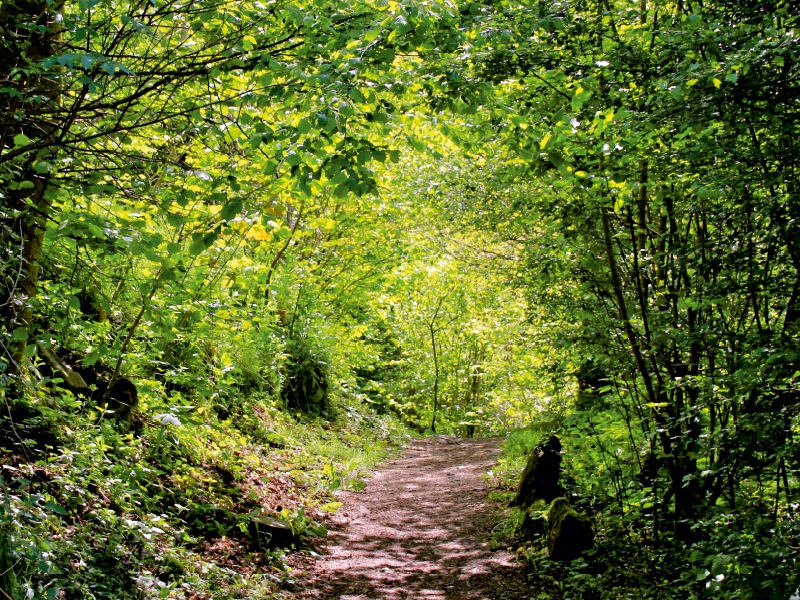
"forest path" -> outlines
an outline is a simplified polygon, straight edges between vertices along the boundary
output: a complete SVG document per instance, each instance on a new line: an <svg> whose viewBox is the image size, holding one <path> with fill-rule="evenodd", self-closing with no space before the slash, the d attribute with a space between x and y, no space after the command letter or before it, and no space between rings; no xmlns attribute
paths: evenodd
<svg viewBox="0 0 800 600"><path fill-rule="evenodd" d="M370 480L365 491L336 493L344 504L334 518L324 554L317 562L297 567L296 581L304 583L296 597L305 600L526 600L531 597L521 567L509 552L489 550L490 529L496 524L495 507L487 501L488 491L481 476L493 465L500 452L500 439L461 439L450 436L431 436L410 443L400 456L383 464Z"/></svg>

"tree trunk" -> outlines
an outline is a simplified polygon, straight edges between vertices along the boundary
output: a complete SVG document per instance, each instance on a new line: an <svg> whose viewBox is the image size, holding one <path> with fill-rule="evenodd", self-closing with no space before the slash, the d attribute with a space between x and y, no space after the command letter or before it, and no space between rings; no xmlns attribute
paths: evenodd
<svg viewBox="0 0 800 600"><path fill-rule="evenodd" d="M59 90L49 78L36 74L37 63L54 54L59 34L55 16L61 9L64 2L3 2L0 8L0 25L5 33L2 48L3 55L0 59L0 77L5 81L14 81L15 70L25 69L32 73L18 79L18 91L23 99L15 98L1 107L4 115L0 137L0 152L5 152L7 148L55 138L61 129L59 125L37 115L40 110L46 110L56 105L59 98ZM1 316L8 334L16 331L12 347L8 349L13 367L21 374L33 316L32 301L38 293L41 254L45 223L50 211L50 200L48 196L49 175L37 173L34 166L42 151L32 149L30 153L21 155L2 176L2 193L8 201L1 217L3 229L2 242L8 247L18 249L14 254L18 261L16 268L5 270L13 275L6 282L6 288L2 302L3 312ZM34 94L48 99L50 103L25 103L25 99ZM24 138L14 139L23 134L29 141Z"/></svg>

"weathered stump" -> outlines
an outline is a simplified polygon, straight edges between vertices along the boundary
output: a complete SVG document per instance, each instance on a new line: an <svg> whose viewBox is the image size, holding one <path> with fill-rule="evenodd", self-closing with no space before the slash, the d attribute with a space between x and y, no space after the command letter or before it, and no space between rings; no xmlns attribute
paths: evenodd
<svg viewBox="0 0 800 600"><path fill-rule="evenodd" d="M268 516L260 516L251 518L248 524L248 531L250 538L256 546L271 549L288 547L299 542L299 540L290 523L287 521Z"/></svg>
<svg viewBox="0 0 800 600"><path fill-rule="evenodd" d="M542 499L548 504L564 492L558 482L560 474L561 457L560 452L562 447L558 438L553 434L546 443L537 445L532 452L522 475L515 498L511 501L511 506L529 507L536 499Z"/></svg>
<svg viewBox="0 0 800 600"><path fill-rule="evenodd" d="M557 498L552 502L548 514L548 548L551 559L565 562L575 560L585 551L593 548L594 533L589 519L575 511L565 498Z"/></svg>

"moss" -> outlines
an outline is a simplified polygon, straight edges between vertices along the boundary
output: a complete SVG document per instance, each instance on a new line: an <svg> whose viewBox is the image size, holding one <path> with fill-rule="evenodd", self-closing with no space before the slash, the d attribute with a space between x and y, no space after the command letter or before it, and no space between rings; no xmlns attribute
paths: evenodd
<svg viewBox="0 0 800 600"><path fill-rule="evenodd" d="M521 477L516 496L512 502L511 506L530 506L536 499L542 499L546 502L550 502L563 492L558 482L560 474L561 456L561 444L558 438L552 435L548 441L535 447L531 454Z"/></svg>
<svg viewBox="0 0 800 600"><path fill-rule="evenodd" d="M564 497L553 500L548 513L548 549L552 559L562 561L570 561L579 557L584 551L593 548L594 534L589 519L575 511Z"/></svg>

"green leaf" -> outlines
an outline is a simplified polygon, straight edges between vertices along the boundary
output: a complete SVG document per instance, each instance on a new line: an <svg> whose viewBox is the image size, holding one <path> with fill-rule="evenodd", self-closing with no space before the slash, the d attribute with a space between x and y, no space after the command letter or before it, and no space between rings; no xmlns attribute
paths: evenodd
<svg viewBox="0 0 800 600"><path fill-rule="evenodd" d="M262 170L263 173L267 175L273 175L277 173L278 164L277 160L271 159L267 161Z"/></svg>
<svg viewBox="0 0 800 600"><path fill-rule="evenodd" d="M351 88L348 93L353 100L358 103L364 103L366 100L362 93L356 88Z"/></svg>
<svg viewBox="0 0 800 600"><path fill-rule="evenodd" d="M345 182L338 185L334 190L334 196L338 198L343 198L347 196L349 192L349 188Z"/></svg>
<svg viewBox="0 0 800 600"><path fill-rule="evenodd" d="M388 48L384 48L376 52L375 56L378 61L384 63L393 63L395 59L395 55L394 51Z"/></svg>
<svg viewBox="0 0 800 600"><path fill-rule="evenodd" d="M13 141L15 146L19 147L27 145L31 143L30 138L23 134L18 134L14 136Z"/></svg>
<svg viewBox="0 0 800 600"><path fill-rule="evenodd" d="M210 232L205 234L199 233L192 234L192 242L189 249L189 253L192 255L198 255L211 246L216 240L218 236L216 232Z"/></svg>
<svg viewBox="0 0 800 600"><path fill-rule="evenodd" d="M202 234L194 234L192 242L190 245L188 250L189 254L195 256L201 254L207 247L204 242Z"/></svg>
<svg viewBox="0 0 800 600"><path fill-rule="evenodd" d="M335 501L326 504L320 507L324 511L332 513L336 513L341 506L343 506L343 502Z"/></svg>
<svg viewBox="0 0 800 600"><path fill-rule="evenodd" d="M86 366L92 366L98 361L100 357L100 353L96 350L92 350L84 357L83 362Z"/></svg>
<svg viewBox="0 0 800 600"><path fill-rule="evenodd" d="M235 198L230 201L224 205L220 213L220 217L225 221L229 221L236 217L243 209L243 204L241 199Z"/></svg>
<svg viewBox="0 0 800 600"><path fill-rule="evenodd" d="M304 134L309 133L312 129L312 125L308 119L304 118L298 123L297 129L299 133Z"/></svg>
<svg viewBox="0 0 800 600"><path fill-rule="evenodd" d="M181 226L184 222L184 218L181 214L169 213L167 216L167 221L172 227L177 228Z"/></svg>
<svg viewBox="0 0 800 600"><path fill-rule="evenodd" d="M23 326L24 327L18 327L13 331L12 336L12 340L17 341L26 341L29 336L28 328Z"/></svg>
<svg viewBox="0 0 800 600"><path fill-rule="evenodd" d="M571 106L573 111L578 111L583 105L587 101L591 98L592 92L583 88L582 86L578 86L573 97L571 102Z"/></svg>
<svg viewBox="0 0 800 600"><path fill-rule="evenodd" d="M371 151L367 149L362 149L357 156L357 161L359 165L363 165L367 163L371 160L373 155Z"/></svg>
<svg viewBox="0 0 800 600"><path fill-rule="evenodd" d="M50 511L56 513L60 515L67 516L68 514L66 510L62 507L52 502L45 502L45 507Z"/></svg>

